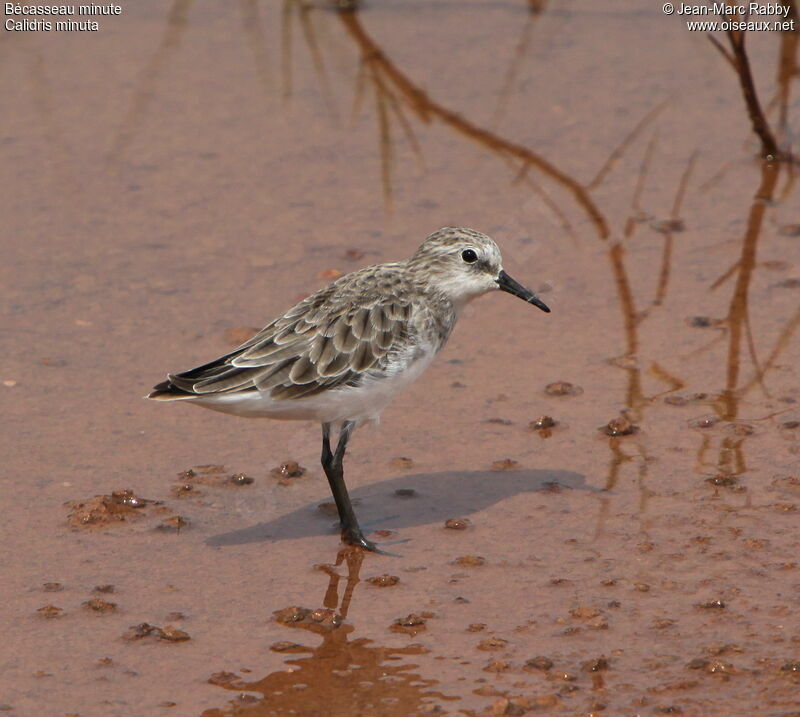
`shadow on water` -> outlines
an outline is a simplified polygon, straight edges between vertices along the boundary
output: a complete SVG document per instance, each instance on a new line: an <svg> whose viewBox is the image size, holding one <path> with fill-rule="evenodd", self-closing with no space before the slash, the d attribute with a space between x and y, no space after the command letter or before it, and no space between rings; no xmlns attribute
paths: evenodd
<svg viewBox="0 0 800 717"><path fill-rule="evenodd" d="M275 620L288 629L306 631L323 638L316 648L285 640L272 646L271 650L295 656L286 662L286 666L259 679L249 681L234 673L218 672L211 676L210 683L240 694L226 708L206 710L201 717L254 717L270 715L325 715L329 717L348 717L359 714L379 714L385 717L403 717L436 708L435 702L457 700L432 689L438 682L415 672L419 666L404 661L405 657L427 653L427 649L415 643L402 648L379 647L367 638L350 639L356 627L346 622L364 555L360 549L344 548L339 551L335 563L315 566L329 577L323 600L324 607L315 609L293 606L274 612ZM346 577L338 572L344 564L347 570ZM343 578L345 584L340 596L340 588Z"/></svg>
<svg viewBox="0 0 800 717"><path fill-rule="evenodd" d="M410 475L359 487L350 491L362 524L380 522L380 527L403 528L441 522L455 516L465 516L521 493L535 491L546 491L555 484L564 488L594 490L586 485L584 476L564 470L530 470L526 471L447 472ZM314 503L269 521L211 537L205 542L212 546L230 546L257 542L293 539L335 532L335 511L321 511L318 504Z"/></svg>

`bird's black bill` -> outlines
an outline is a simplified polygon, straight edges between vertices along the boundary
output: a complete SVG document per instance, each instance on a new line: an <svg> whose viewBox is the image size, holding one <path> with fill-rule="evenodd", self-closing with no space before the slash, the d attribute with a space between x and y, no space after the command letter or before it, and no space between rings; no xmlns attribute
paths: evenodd
<svg viewBox="0 0 800 717"><path fill-rule="evenodd" d="M497 279L498 286L502 290L520 298L527 302L536 306L545 312L550 312L550 308L543 302L531 291L520 284L506 273L505 271L501 270Z"/></svg>

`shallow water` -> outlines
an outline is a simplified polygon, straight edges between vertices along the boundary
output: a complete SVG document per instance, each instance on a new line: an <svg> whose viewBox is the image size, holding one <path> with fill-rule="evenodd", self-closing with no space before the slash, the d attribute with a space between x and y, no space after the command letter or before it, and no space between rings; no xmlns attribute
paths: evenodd
<svg viewBox="0 0 800 717"><path fill-rule="evenodd" d="M798 504L800 500L800 198L788 163L761 164L735 73L706 38L646 3L374 2L358 13L248 0L228 5L181 0L130 4L97 33L6 33L1 46L0 180L6 189L2 242L4 460L4 635L12 649L0 656L0 705L10 715L520 714L534 710L568 714L795 715L800 671ZM140 399L163 374L209 360L339 272L408 255L431 230L447 224L473 226L499 240L510 275L542 292L549 316L500 294L471 304L441 358L384 415L380 427L357 432L346 460L357 514L402 556L340 552L320 466L318 426L245 420ZM797 132L797 34L751 33L746 41L759 94L780 137ZM296 479L270 473L288 459L308 469ZM135 506L130 495L86 502L125 489L158 503ZM530 428L542 415L556 420L552 429ZM465 531L444 527L450 517L468 520ZM386 587L368 581L383 574L400 578Z"/></svg>

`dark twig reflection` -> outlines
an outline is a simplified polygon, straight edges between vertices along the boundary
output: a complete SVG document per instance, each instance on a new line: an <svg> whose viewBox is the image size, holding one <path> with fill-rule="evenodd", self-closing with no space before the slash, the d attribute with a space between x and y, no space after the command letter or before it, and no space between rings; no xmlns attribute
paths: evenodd
<svg viewBox="0 0 800 717"><path fill-rule="evenodd" d="M624 414L636 430L627 438L609 437L610 458L605 488L611 490L617 485L623 465L638 458L636 479L639 492L639 513L646 512L649 491L646 484L651 459L645 440L636 437L639 423L643 421L646 409L660 396L683 388L686 381L673 375L657 362L651 362L648 373L666 388L662 391L650 396L644 391L640 352L639 327L650 315L651 310L661 306L666 297L673 258L672 253L673 233L682 229L681 211L697 153L690 155L673 199L669 220L649 223L652 230L664 236L661 264L658 273L656 295L645 309L639 310L626 263L626 243L632 240L637 227L650 217L640 205L655 150L657 138L655 133L646 146L633 189L630 214L623 224L623 240L614 242L607 252L617 292L622 317L625 347L623 355L611 360L611 364L626 372L627 384L624 401ZM620 149L626 149L646 125L646 121L654 116L652 111L609 157L597 177L601 182L617 158ZM596 534L601 534L609 509L605 504L599 512ZM625 450L626 444L632 449L632 453Z"/></svg>
<svg viewBox="0 0 800 717"><path fill-rule="evenodd" d="M513 160L520 170L534 168L569 192L591 220L600 238L608 238L608 229L606 220L583 186L554 165L523 146L506 139L467 120L457 113L443 106L431 98L393 64L364 29L356 12L338 13L341 21L361 50L363 63L373 69L373 73L366 76L380 79L380 83L375 83L376 93L385 93L389 87L397 100L402 102L421 122L428 123L436 119L463 135L505 158ZM382 130L382 145L385 156L387 151L385 144L386 133ZM389 162L384 158L384 168Z"/></svg>
<svg viewBox="0 0 800 717"><path fill-rule="evenodd" d="M324 60L316 35L313 24L312 6L297 0L287 0L288 4L296 8L304 39L313 63L319 81L322 98L332 117L337 121L339 116L333 96Z"/></svg>
<svg viewBox="0 0 800 717"><path fill-rule="evenodd" d="M741 424L740 401L747 392L757 385L769 396L764 380L765 374L788 344L789 339L800 324L800 311L795 312L784 327L766 361L759 362L751 329L749 309L749 292L757 266L757 250L766 214L772 204L782 167L787 167L776 162L763 161L761 165L760 182L751 204L739 257L736 263L711 284L711 290L718 288L726 280L736 277L727 314L724 322L727 341L725 387L711 405L717 417L725 423L727 431L720 440L716 461L712 463L705 456L714 441L711 436L703 436L698 454L698 463L701 468L713 473L710 479L718 486L735 486L739 478L747 469L743 448L746 439L752 429L745 424ZM745 342L753 367L753 376L747 381L741 381L742 357Z"/></svg>
<svg viewBox="0 0 800 717"><path fill-rule="evenodd" d="M257 76L265 94L271 89L272 83L269 58L267 49L269 44L264 32L260 13L258 0L240 0L240 6L242 13L242 21L243 30L252 51Z"/></svg>
<svg viewBox="0 0 800 717"><path fill-rule="evenodd" d="M166 27L161 41L155 53L142 70L138 84L121 127L111 146L108 157L110 162L117 162L138 130L154 97L154 89L163 69L171 56L178 48L188 26L188 13L194 0L175 0L168 14Z"/></svg>
<svg viewBox="0 0 800 717"><path fill-rule="evenodd" d="M765 214L768 204L772 199L779 175L779 164L764 162L761 169L761 182L750 209L738 267L738 272L727 318L727 323L730 334L727 363L727 379L723 399L723 410L720 416L726 420L736 419L738 410L738 391L742 337L746 326L749 324L748 303L749 290L756 264L757 247ZM759 365L751 340L749 345L759 384L763 385L763 372Z"/></svg>
<svg viewBox="0 0 800 717"><path fill-rule="evenodd" d="M745 45L746 35L746 30L727 30L726 35L731 50L726 49L713 35L706 35L709 39L733 68L737 74L748 114L750 119L753 131L758 137L761 143L761 156L765 159L792 158L789 153L781 151L770 126L762 110L752 73ZM736 18L743 19L738 14Z"/></svg>
<svg viewBox="0 0 800 717"><path fill-rule="evenodd" d="M591 190L599 186L606 178L617 162L625 153L645 128L651 124L657 117L668 105L671 100L665 100L651 109L632 129L623 139L621 143L612 151L595 176L587 185L587 189Z"/></svg>
<svg viewBox="0 0 800 717"><path fill-rule="evenodd" d="M504 77L498 96L498 100L490 124L494 129L498 126L506 111L511 98L513 88L522 63L528 51L536 21L543 8L532 9L523 26L519 40L516 46L510 63Z"/></svg>
<svg viewBox="0 0 800 717"><path fill-rule="evenodd" d="M783 3L790 8L789 18L794 20L796 30L792 32L788 31L782 32L780 36L780 53L776 79L777 89L775 97L769 106L778 105L778 129L784 142L788 143L790 139L789 135L788 120L792 81L800 76L800 64L798 64L798 48L800 48L800 19L795 3Z"/></svg>
<svg viewBox="0 0 800 717"><path fill-rule="evenodd" d="M672 255L674 240L674 233L682 229L681 210L687 187L698 155L698 151L694 151L688 160L680 181L674 200L669 220L660 227L664 237L661 267L658 280L656 295L653 301L653 305L657 306L662 304L665 298L670 275L670 269L672 262Z"/></svg>

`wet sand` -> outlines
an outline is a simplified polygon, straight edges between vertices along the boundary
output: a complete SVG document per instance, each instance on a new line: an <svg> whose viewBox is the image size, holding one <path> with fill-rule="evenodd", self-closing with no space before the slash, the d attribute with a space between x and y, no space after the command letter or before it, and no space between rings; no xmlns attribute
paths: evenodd
<svg viewBox="0 0 800 717"><path fill-rule="evenodd" d="M800 707L798 508L800 501L800 197L788 163L761 163L735 73L705 37L644 2L604 7L591 2L374 2L358 13L243 1L229 6L180 1L130 3L98 33L6 33L1 48L0 182L6 188L0 278L3 313L3 631L7 648L0 658L0 708L8 715L261 715L570 714L795 715ZM427 373L385 412L380 427L359 430L351 444L346 473L359 516L384 540L401 540L398 558L341 550L321 468L318 425L244 420L140 399L166 373L210 360L339 272L408 256L431 230L451 224L476 227L498 239L510 274L543 293L550 316L500 294L469 306L446 349ZM797 34L751 33L746 40L759 95L780 138L797 131ZM289 460L306 469L299 477L270 472ZM550 429L530 426L545 415L556 421Z"/></svg>

